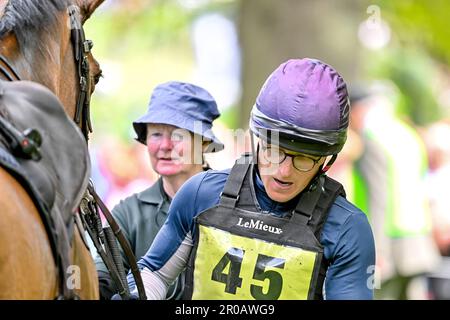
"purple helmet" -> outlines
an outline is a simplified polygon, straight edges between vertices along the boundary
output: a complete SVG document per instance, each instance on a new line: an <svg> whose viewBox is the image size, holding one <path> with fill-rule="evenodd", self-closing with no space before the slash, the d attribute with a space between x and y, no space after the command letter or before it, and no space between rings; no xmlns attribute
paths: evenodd
<svg viewBox="0 0 450 320"><path fill-rule="evenodd" d="M274 133L278 133L279 145L289 150L320 156L335 155L340 152L346 140L349 121L349 101L346 84L341 76L330 66L316 59L304 58L306 59L292 59L280 65L268 78L262 88L253 107L250 118L250 130L257 136L266 140L270 143Z"/></svg>

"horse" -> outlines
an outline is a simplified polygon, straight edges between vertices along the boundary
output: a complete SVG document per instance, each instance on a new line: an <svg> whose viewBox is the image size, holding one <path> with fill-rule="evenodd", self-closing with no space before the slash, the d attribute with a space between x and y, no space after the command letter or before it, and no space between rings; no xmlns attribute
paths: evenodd
<svg viewBox="0 0 450 320"><path fill-rule="evenodd" d="M89 118L89 99L101 74L100 66L90 52L92 44L84 39L84 33L81 26L74 28L74 23L83 24L104 0L0 0L0 77L1 81L0 98L4 101L20 101L21 97L29 103L41 99L41 106L60 104L68 118L76 120L80 128L76 127L81 137L88 137L90 127ZM72 207L69 213L76 222L70 224L72 229L69 239L70 270L58 270L58 257L55 257L55 245L51 240L48 227L42 217L42 211L22 181L0 165L0 299L51 299L64 298L62 287L72 284L73 298L88 299L99 299L97 272L91 254L84 240L83 232ZM86 146L82 151L73 150L67 154L58 155L65 159L70 157L70 153L79 154L88 159ZM84 176L90 169L89 162L84 161L78 170ZM30 137L27 141L35 142L42 138L33 133ZM28 92L39 94L45 98L33 98ZM68 283L62 283L61 276L64 272L70 272L64 278ZM74 136L66 138L68 143L78 137L76 132ZM86 182L82 183L79 188L86 188ZM80 202L81 198L77 196L75 201ZM7 82L7 80L19 80L23 81ZM55 96L54 100L46 90Z"/></svg>

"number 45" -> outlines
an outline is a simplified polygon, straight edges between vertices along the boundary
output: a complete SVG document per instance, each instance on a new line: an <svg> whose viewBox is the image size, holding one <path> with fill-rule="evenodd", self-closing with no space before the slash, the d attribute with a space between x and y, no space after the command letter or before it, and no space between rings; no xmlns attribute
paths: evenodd
<svg viewBox="0 0 450 320"><path fill-rule="evenodd" d="M263 292L263 286L260 286L252 284L250 287L250 292L253 298L260 300L274 300L278 299L281 293L283 284L283 279L281 274L273 270L264 270L269 267L284 269L285 261L284 259L258 254L256 263L253 274L253 279L261 281L269 280L269 286L266 293ZM238 248L230 248L220 260L214 268L212 272L211 279L225 284L225 292L232 294L236 294L236 290L242 286L242 278L239 276L245 251ZM228 274L223 272L229 264Z"/></svg>

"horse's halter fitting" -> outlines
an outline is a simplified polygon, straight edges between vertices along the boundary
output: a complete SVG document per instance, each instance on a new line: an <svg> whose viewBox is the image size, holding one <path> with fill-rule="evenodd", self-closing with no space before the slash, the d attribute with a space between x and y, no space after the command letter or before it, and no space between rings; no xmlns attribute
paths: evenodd
<svg viewBox="0 0 450 320"><path fill-rule="evenodd" d="M89 133L93 132L90 117L90 94L91 86L90 67L88 58L94 43L90 40L86 40L84 31L80 17L79 9L76 5L72 5L67 8L70 19L72 45L74 50L74 55L79 77L80 90L78 95L74 118L75 123L80 126L86 141L88 141Z"/></svg>

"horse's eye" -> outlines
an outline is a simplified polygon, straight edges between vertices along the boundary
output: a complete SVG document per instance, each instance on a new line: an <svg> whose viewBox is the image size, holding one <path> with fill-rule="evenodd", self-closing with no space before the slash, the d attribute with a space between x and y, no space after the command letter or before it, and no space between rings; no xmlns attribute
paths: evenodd
<svg viewBox="0 0 450 320"><path fill-rule="evenodd" d="M95 75L94 75L93 79L94 77L94 83L97 84L99 84L97 83L101 80L99 79L104 77L102 72L100 69L100 72Z"/></svg>

